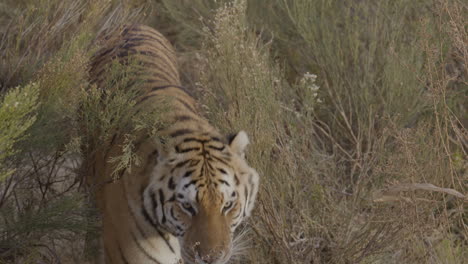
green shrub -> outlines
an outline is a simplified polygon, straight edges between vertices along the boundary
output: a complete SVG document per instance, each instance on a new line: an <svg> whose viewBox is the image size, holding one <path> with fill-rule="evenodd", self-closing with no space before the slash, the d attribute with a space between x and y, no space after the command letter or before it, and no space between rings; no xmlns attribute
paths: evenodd
<svg viewBox="0 0 468 264"><path fill-rule="evenodd" d="M96 236L97 219L90 198L81 193L80 155L83 136L80 132L78 117L84 101L89 98L88 65L90 57L97 48L95 38L99 32L110 30L130 21L138 21L143 6L134 7L117 1L64 1L52 0L28 1L5 1L0 4L0 68L3 74L0 78L0 89L3 98L0 110L0 174L3 178L0 187L0 263L35 263L39 261L53 263L59 261L69 263L81 263L86 256L82 254L86 238L91 239ZM11 88L19 84L22 88Z"/></svg>
<svg viewBox="0 0 468 264"><path fill-rule="evenodd" d="M38 107L38 84L32 83L22 88L18 87L7 93L0 105L0 181L3 181L8 176L12 174L15 170L14 168L7 168L6 162L8 158L16 154L17 150L14 148L15 144L26 136L26 132L36 120L36 111Z"/></svg>

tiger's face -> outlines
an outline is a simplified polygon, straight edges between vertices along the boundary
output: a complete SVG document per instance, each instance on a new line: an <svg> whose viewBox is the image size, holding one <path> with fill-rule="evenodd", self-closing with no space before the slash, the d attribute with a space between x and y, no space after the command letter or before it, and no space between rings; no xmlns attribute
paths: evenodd
<svg viewBox="0 0 468 264"><path fill-rule="evenodd" d="M258 190L259 177L257 172L246 163L244 152L249 141L245 132L241 131L227 144L214 137L190 137L186 138L164 157L160 157L159 161L153 170L150 183L144 192L143 199L145 214L163 228L178 238L181 246L181 254L185 262L189 264L222 264L227 262L232 255L233 247L233 234L237 226L251 213Z"/></svg>

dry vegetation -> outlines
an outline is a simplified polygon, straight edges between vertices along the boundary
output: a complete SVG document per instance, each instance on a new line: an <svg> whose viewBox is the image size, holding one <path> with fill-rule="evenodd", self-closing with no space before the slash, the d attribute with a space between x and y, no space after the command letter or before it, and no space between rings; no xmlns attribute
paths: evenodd
<svg viewBox="0 0 468 264"><path fill-rule="evenodd" d="M158 29L168 37L179 51L182 75L185 86L193 88L210 121L226 133L245 128L253 142L247 157L261 175L261 190L254 215L243 227L242 255L237 256L231 263L464 263L468 262L467 189L468 180L467 139L468 6L461 0L394 1L284 0L261 1L194 0L114 1L57 0L5 0L0 3L0 92L0 263L81 263L92 254L84 241L92 241L98 224L83 187L79 171L80 142L89 142L90 135L80 135L80 120L90 120L101 126L99 130L118 129L112 117L127 106L124 94L111 102L112 112L100 112L95 103L100 96L87 82L87 63L96 46L94 40L98 32L115 28L124 23L142 22ZM150 122L147 118L139 118L138 122Z"/></svg>

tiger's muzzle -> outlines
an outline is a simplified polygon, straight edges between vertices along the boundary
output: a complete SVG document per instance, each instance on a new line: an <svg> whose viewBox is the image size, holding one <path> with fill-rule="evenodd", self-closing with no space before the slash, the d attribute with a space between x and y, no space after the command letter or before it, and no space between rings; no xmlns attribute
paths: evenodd
<svg viewBox="0 0 468 264"><path fill-rule="evenodd" d="M232 237L228 222L228 217L216 212L214 213L208 213L205 210L201 210L199 214L194 217L191 225L183 238L182 249L182 256L187 263L202 264L222 264L228 262L231 251Z"/></svg>

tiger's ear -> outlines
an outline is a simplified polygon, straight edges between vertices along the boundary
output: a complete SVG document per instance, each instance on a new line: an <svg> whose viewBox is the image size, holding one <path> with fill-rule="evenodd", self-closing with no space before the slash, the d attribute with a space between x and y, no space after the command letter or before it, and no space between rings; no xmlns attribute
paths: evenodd
<svg viewBox="0 0 468 264"><path fill-rule="evenodd" d="M229 145L232 151L242 157L246 156L245 155L245 150L246 146L250 143L247 135L245 131L241 131L236 134L230 137L229 138Z"/></svg>

